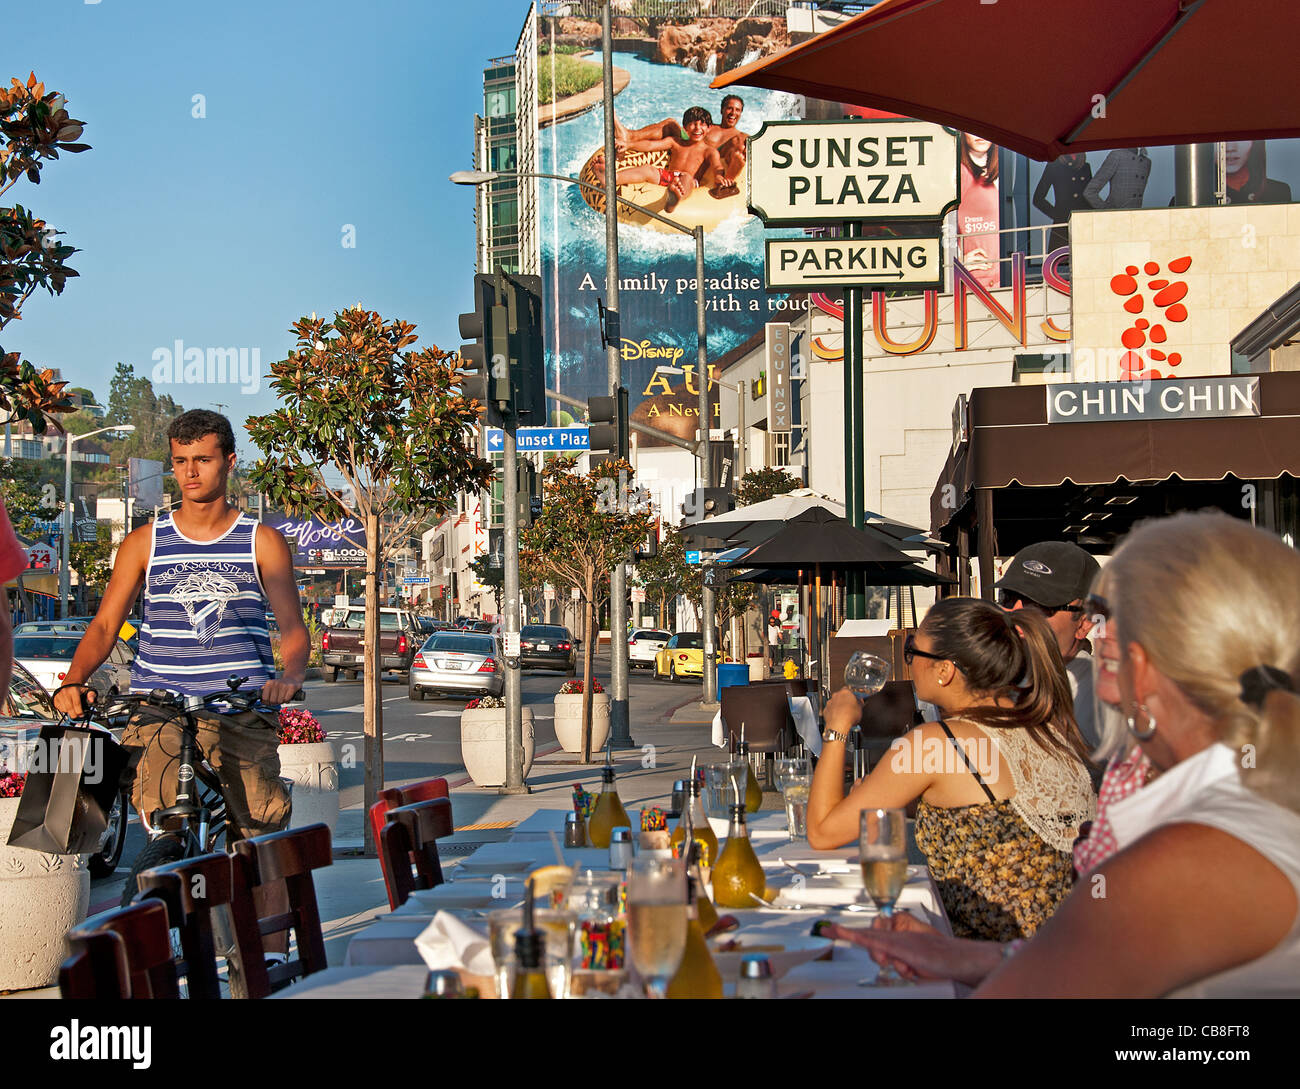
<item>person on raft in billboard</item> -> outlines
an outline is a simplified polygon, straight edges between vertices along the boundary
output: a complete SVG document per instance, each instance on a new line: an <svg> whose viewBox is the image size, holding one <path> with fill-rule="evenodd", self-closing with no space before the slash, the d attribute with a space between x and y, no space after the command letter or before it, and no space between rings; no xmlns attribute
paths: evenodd
<svg viewBox="0 0 1300 1089"><path fill-rule="evenodd" d="M732 94L723 97L720 108L720 124L711 124L704 140L719 151L727 178L736 179L746 166L747 135L737 127L744 108L744 103L740 96ZM639 129L629 130L615 118L615 137L618 150L638 142L679 137L683 135L681 126L676 120L669 118ZM722 197L735 195L734 181L726 188L732 190L715 194Z"/></svg>
<svg viewBox="0 0 1300 1089"><path fill-rule="evenodd" d="M683 116L682 125L686 133L686 140L673 137L632 142L627 146L634 151L669 151L668 163L662 168L649 164L622 168L617 171L615 183L619 186L641 183L662 185L668 189L666 209L671 211L680 200L690 195L698 185L708 186L715 197L720 190L731 184L731 179L725 175L720 154L705 139L712 123L710 114L702 107L696 106L688 109Z"/></svg>

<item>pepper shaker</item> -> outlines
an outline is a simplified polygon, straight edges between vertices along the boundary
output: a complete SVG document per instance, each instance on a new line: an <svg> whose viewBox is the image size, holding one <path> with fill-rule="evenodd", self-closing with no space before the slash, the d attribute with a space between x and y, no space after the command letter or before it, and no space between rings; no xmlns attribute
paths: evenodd
<svg viewBox="0 0 1300 1089"><path fill-rule="evenodd" d="M610 855L610 870L625 871L629 868L634 852L631 828L615 828L611 835L609 851Z"/></svg>
<svg viewBox="0 0 1300 1089"><path fill-rule="evenodd" d="M742 958L735 994L737 998L750 999L771 999L776 997L776 987L768 956L761 954L749 954Z"/></svg>

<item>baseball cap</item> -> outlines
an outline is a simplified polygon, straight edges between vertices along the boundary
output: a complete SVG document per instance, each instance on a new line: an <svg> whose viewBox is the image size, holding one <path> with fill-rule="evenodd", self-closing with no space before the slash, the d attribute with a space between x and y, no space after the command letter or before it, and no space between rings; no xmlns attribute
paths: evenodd
<svg viewBox="0 0 1300 1089"><path fill-rule="evenodd" d="M1048 541L1027 546L1014 556L1001 579L996 584L996 588L1010 590L1046 607L1057 607L1085 597L1100 567L1096 559L1077 545L1068 542Z"/></svg>

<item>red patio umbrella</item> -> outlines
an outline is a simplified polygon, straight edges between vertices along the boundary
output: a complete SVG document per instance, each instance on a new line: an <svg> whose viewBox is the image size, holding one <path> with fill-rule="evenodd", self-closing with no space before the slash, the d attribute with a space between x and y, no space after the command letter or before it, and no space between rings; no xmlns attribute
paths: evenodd
<svg viewBox="0 0 1300 1089"><path fill-rule="evenodd" d="M1124 147L1300 137L1300 82L1293 78L1295 48L1300 39L1300 5L1294 0L932 0L887 0L860 15L780 54L734 70L713 81L713 87L745 84L875 108L946 125L1044 161L1065 153Z"/></svg>

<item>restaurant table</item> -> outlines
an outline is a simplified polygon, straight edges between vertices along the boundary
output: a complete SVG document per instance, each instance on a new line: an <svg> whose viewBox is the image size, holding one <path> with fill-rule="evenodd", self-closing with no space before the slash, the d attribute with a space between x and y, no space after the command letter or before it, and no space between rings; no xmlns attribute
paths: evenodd
<svg viewBox="0 0 1300 1089"><path fill-rule="evenodd" d="M470 925L487 930L486 911L516 905L526 871L555 862L552 848L528 837L545 832L564 811L541 811L519 841L484 844L464 863L450 870L451 882L430 890L417 890L398 910L381 916L351 938L344 965L314 975L275 997L333 998L380 998L417 997L422 993L426 971L415 943L439 910L451 910ZM772 908L718 909L739 919L741 928L721 937L748 946L784 946L797 959L798 947L814 945L809 932L815 920L828 917L847 927L868 927L878 913L860 884L856 852L851 846L823 852L808 847L806 841L789 841L783 812L757 813L749 823L752 842L770 888L780 890ZM778 982L779 996L812 991L815 998L878 997L955 997L958 988L948 981L878 987L859 986L859 980L874 978L876 967L864 950L844 942L827 943L832 958L797 964ZM951 932L933 881L924 867L912 866L898 905L947 934ZM566 864L608 873L608 852L601 849L562 849ZM800 910L783 910L782 905L800 905Z"/></svg>

